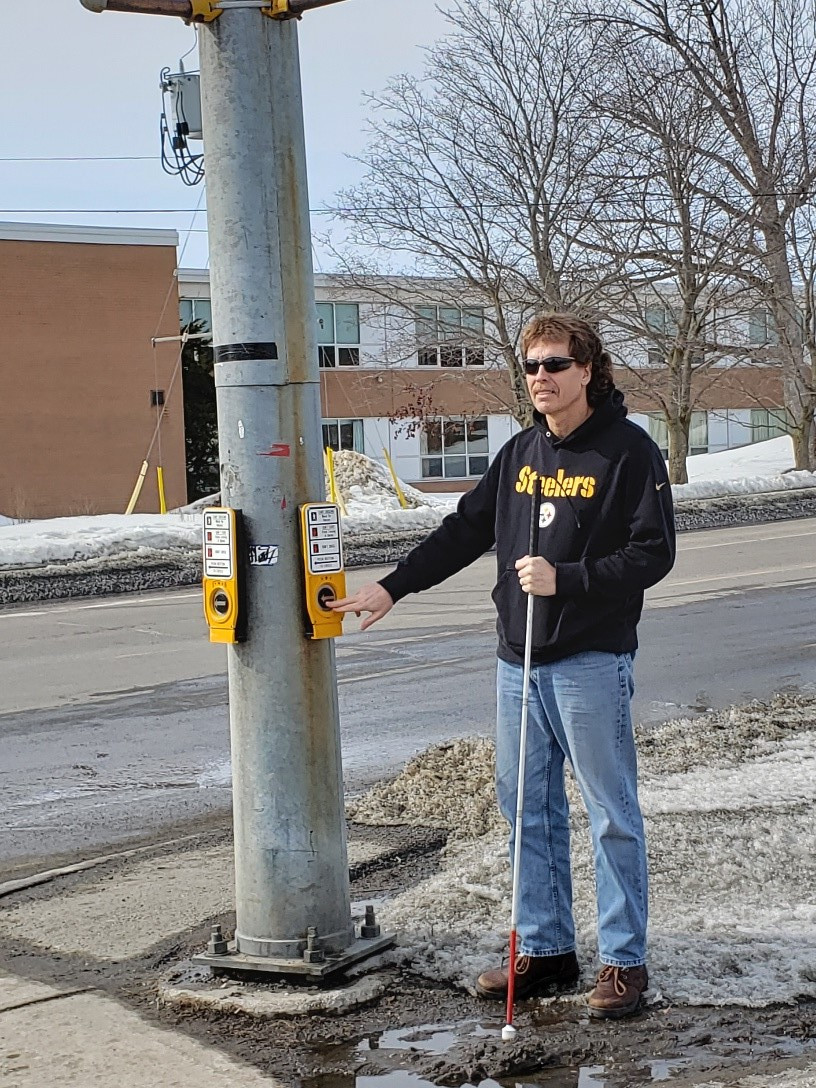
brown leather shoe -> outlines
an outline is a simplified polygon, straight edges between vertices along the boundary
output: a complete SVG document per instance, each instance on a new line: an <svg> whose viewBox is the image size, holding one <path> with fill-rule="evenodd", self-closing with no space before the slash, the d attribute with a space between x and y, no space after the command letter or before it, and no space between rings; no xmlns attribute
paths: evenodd
<svg viewBox="0 0 816 1088"><path fill-rule="evenodd" d="M595 987L588 997L589 1012L591 1017L617 1019L630 1015L638 1010L644 993L648 988L648 974L645 965L626 968L604 965L598 975Z"/></svg>
<svg viewBox="0 0 816 1088"><path fill-rule="evenodd" d="M576 981L580 972L576 954L572 952L549 956L537 956L517 955L516 960L515 983L515 996L519 999L533 996L550 988L566 988ZM475 988L478 994L489 999L506 1000L509 974L509 965L483 972L477 979Z"/></svg>

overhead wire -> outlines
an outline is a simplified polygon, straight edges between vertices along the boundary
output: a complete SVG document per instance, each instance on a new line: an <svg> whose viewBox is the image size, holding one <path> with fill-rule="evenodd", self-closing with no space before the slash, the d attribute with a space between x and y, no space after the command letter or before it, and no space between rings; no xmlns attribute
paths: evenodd
<svg viewBox="0 0 816 1088"><path fill-rule="evenodd" d="M361 214L373 214L378 212L421 211L443 212L460 210L465 211L489 211L507 208L529 208L531 203L521 200L503 200L472 202L436 202L428 204L417 202L386 203L354 206L350 205L326 205L308 208L309 213L314 215ZM167 208L0 208L0 214L103 214L107 215L130 214L146 215L183 214L207 209L185 207ZM632 203L632 196L621 195L603 197L589 196L585 198L559 202L558 208L568 211L587 210L595 206L625 206ZM809 200L815 199L816 194L802 194L800 190L789 190L778 189L765 192L756 192L755 198L770 196L783 197L796 195ZM661 202L672 207L674 202L670 194L662 193L647 194L647 198L654 206Z"/></svg>

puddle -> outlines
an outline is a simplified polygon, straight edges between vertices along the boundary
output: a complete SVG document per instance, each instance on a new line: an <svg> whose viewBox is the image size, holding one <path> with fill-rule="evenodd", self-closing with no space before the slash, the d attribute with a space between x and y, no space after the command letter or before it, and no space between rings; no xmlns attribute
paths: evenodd
<svg viewBox="0 0 816 1088"><path fill-rule="evenodd" d="M444 1054L463 1043L466 1050L468 1040L500 1040L500 1025L487 1026L479 1021L454 1023L431 1024L387 1030L363 1037L352 1051L357 1074L324 1074L301 1081L300 1088L443 1088L438 1082L404 1068L407 1054L431 1057ZM689 1057L650 1058L620 1063L586 1065L570 1068L548 1068L537 1073L462 1082L458 1085L446 1077L446 1088L631 1088L670 1081L676 1073L691 1066L694 1058ZM364 1073L368 1063L375 1069L392 1064L402 1067L388 1072Z"/></svg>
<svg viewBox="0 0 816 1088"><path fill-rule="evenodd" d="M369 1051L410 1051L435 1054L443 1054L462 1040L477 1038L500 1038L500 1029L488 1029L474 1022L451 1025L423 1025L416 1027L389 1030L364 1039L357 1045L357 1052L362 1056Z"/></svg>
<svg viewBox="0 0 816 1088"><path fill-rule="evenodd" d="M686 1058L650 1059L643 1062L639 1069L622 1072L607 1072L604 1065L590 1065L572 1069L551 1070L538 1074L525 1074L521 1080L518 1076L499 1080L486 1079L461 1085L460 1088L624 1088L670 1081L674 1073L689 1066L691 1060ZM437 1084L407 1070L397 1070L383 1075L331 1076L318 1077L302 1082L302 1088L441 1088ZM404 1049L420 1049L415 1043L407 1043ZM429 1029L412 1029L416 1034ZM446 1032L435 1031L441 1036ZM485 1036L494 1034L486 1031Z"/></svg>

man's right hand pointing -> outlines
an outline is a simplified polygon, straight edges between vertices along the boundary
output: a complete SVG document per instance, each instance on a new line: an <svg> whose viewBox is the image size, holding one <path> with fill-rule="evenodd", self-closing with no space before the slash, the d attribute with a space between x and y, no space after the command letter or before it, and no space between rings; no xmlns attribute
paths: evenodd
<svg viewBox="0 0 816 1088"><path fill-rule="evenodd" d="M345 613L354 612L359 618L363 612L370 613L362 622L360 629L365 630L382 618L393 608L394 602L389 593L378 583L369 583L363 585L352 595L336 601L330 605L332 610Z"/></svg>

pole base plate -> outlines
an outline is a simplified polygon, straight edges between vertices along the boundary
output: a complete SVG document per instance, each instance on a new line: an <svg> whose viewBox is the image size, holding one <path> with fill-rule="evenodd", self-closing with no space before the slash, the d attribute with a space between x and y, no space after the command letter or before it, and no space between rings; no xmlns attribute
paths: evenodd
<svg viewBox="0 0 816 1088"><path fill-rule="evenodd" d="M255 973L317 981L328 978L384 951L393 946L396 940L396 934L385 934L373 939L357 939L341 953L326 956L324 961L317 963L308 963L301 958L281 959L251 955L237 951L233 940L229 942L227 954L202 953L192 957L194 964L208 967L216 974Z"/></svg>

